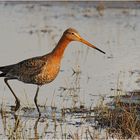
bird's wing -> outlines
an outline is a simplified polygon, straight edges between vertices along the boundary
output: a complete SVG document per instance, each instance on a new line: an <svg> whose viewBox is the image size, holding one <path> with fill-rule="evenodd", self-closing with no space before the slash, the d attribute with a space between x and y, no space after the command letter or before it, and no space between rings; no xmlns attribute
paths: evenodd
<svg viewBox="0 0 140 140"><path fill-rule="evenodd" d="M43 60L39 57L35 57L30 59L24 60L16 64L12 65L8 71L6 71L5 76L9 77L13 77L18 79L23 76L24 78L24 76L27 77L34 76L40 73L41 72L43 67L46 63L47 62Z"/></svg>
<svg viewBox="0 0 140 140"><path fill-rule="evenodd" d="M21 68L25 67L27 69L35 70L40 68L44 66L46 62L38 57L33 58L29 59L19 62L18 64Z"/></svg>
<svg viewBox="0 0 140 140"><path fill-rule="evenodd" d="M46 63L47 62L41 59L39 58L41 57L36 57L34 58L28 59L20 62L18 63L18 67L19 71L23 71L21 72L25 74L26 73L30 75L33 74L33 75L39 73L42 69L43 67Z"/></svg>

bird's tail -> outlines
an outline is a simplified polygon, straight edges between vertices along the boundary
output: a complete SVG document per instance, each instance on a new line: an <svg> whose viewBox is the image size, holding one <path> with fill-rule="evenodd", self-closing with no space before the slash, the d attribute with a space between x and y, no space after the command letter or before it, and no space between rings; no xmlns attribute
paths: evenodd
<svg viewBox="0 0 140 140"><path fill-rule="evenodd" d="M4 71L4 67L0 67L0 71L3 73L0 73L0 77L4 77L6 74Z"/></svg>
<svg viewBox="0 0 140 140"><path fill-rule="evenodd" d="M1 71L0 76L1 77L7 76L5 75L11 70L12 66L13 65L8 65L10 66L4 66L0 67L0 73Z"/></svg>
<svg viewBox="0 0 140 140"><path fill-rule="evenodd" d="M6 73L2 73L1 72L0 77L5 77L6 75Z"/></svg>

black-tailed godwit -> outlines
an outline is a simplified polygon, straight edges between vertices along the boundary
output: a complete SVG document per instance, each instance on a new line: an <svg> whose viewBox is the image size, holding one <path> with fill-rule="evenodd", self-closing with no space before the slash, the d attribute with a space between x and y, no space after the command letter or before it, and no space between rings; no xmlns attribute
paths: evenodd
<svg viewBox="0 0 140 140"><path fill-rule="evenodd" d="M99 49L82 38L76 30L72 28L68 28L63 34L61 38L55 48L49 53L42 56L35 57L25 60L22 61L16 64L0 67L0 72L1 70L0 77L5 77L4 80L6 84L14 96L16 100L15 112L16 111L19 109L20 105L20 101L10 86L8 82L8 80L18 80L24 82L24 83L35 84L37 85L37 90L34 99L35 104L39 113L39 117L41 114L37 102L37 98L40 86L51 82L55 79L58 74L60 70L60 66L62 57L65 49L71 41L78 41L83 43L89 46L90 47L95 49L105 54L105 52Z"/></svg>

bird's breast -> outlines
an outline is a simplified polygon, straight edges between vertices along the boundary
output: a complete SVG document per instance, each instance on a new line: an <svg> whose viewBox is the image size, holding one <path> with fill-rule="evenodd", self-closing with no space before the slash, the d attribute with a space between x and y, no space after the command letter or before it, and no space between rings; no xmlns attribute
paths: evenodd
<svg viewBox="0 0 140 140"><path fill-rule="evenodd" d="M52 82L56 77L59 72L60 68L60 65L56 63L49 63L47 64L43 67L41 72L36 78L37 81L40 81L40 83L37 83L43 85L44 84Z"/></svg>

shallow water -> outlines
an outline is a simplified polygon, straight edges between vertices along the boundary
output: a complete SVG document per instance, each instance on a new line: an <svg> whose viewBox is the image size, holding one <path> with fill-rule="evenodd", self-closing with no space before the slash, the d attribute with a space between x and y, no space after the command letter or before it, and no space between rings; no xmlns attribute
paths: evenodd
<svg viewBox="0 0 140 140"><path fill-rule="evenodd" d="M98 105L100 97L106 97L115 94L114 90L110 90L120 88L124 91L130 91L140 88L137 82L139 75L138 71L140 66L139 60L140 44L139 36L140 32L140 9L106 9L102 11L102 17L96 8L89 7L85 7L78 5L66 3L53 5L43 5L31 3L29 4L8 4L0 3L0 65L9 65L30 57L43 55L51 51L55 46L65 29L72 27L76 28L84 38L106 52L106 55L100 53L80 43L72 42L66 50L62 62L61 71L55 81L42 87L39 94L38 101L40 105L57 106L58 109L83 105L87 107ZM20 99L23 107L35 107L33 100L35 93L36 87L32 85L28 85L17 81L9 82ZM7 106L14 105L14 98L4 83L2 77L0 80L0 104L5 103ZM77 72L73 74L73 68ZM0 130L3 131L3 126Z"/></svg>

